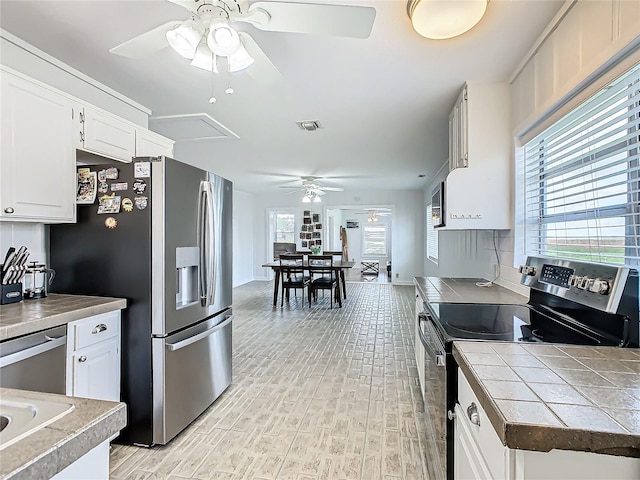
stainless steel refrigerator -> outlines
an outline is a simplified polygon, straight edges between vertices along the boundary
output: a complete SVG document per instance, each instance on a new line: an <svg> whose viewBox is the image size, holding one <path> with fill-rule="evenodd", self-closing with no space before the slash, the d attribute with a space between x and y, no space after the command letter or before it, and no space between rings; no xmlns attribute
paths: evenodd
<svg viewBox="0 0 640 480"><path fill-rule="evenodd" d="M53 225L49 227L50 266L58 273L50 291L60 293L122 297L128 300L122 317L122 371L121 398L128 406L128 424L117 441L142 445L165 444L210 406L231 382L232 322L232 183L211 173L166 157L132 159L132 164L112 163L88 165L97 193L94 203L78 205L76 224Z"/></svg>

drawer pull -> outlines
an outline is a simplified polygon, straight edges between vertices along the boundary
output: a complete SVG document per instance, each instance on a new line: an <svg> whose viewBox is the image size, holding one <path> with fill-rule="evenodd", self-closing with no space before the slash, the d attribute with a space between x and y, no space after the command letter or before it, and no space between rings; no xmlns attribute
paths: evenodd
<svg viewBox="0 0 640 480"><path fill-rule="evenodd" d="M453 411L448 409L447 416L449 420L454 420L456 416L456 413Z"/></svg>
<svg viewBox="0 0 640 480"><path fill-rule="evenodd" d="M107 326L104 324L102 323L95 326L92 331L92 334L97 334L107 330Z"/></svg>
<svg viewBox="0 0 640 480"><path fill-rule="evenodd" d="M78 360L81 363L86 362L87 358L85 355L83 355L79 357Z"/></svg>
<svg viewBox="0 0 640 480"><path fill-rule="evenodd" d="M473 401L470 406L467 408L467 412L469 419L473 425L474 424L480 427L480 420L479 415L476 404Z"/></svg>

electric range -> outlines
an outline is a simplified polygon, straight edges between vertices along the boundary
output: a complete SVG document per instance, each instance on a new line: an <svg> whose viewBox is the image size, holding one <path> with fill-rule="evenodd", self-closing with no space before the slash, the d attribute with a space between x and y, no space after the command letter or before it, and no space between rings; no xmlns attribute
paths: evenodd
<svg viewBox="0 0 640 480"><path fill-rule="evenodd" d="M639 347L639 331L638 272L630 268L544 257L529 257L525 265L520 266L521 284L530 287L529 301L523 305L504 304L425 302L425 312L418 317L420 339L425 351L425 364L417 368L424 368L424 395L428 456L435 478L453 478L453 411L457 398L457 369L452 353L453 340L525 342L598 346L609 346L613 348Z"/></svg>

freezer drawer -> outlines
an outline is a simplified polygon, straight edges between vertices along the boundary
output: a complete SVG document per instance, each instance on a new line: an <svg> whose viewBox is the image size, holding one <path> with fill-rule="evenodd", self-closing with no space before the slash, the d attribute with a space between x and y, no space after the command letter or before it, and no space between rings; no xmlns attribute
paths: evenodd
<svg viewBox="0 0 640 480"><path fill-rule="evenodd" d="M186 427L215 401L231 383L232 341L232 312L228 310L222 314L169 337L153 339L154 377L153 381L154 413L154 425L153 444L165 444Z"/></svg>

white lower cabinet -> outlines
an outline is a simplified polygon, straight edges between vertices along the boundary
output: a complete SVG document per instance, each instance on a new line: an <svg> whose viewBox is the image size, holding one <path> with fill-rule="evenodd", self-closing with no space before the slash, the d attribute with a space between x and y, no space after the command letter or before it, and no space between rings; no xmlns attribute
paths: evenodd
<svg viewBox="0 0 640 480"><path fill-rule="evenodd" d="M418 377L423 401L425 394L425 350L420 338L420 333L419 335L420 328L419 315L423 312L424 308L423 301L416 286L415 293L415 316L414 320L415 328L414 346L416 366L418 371Z"/></svg>
<svg viewBox="0 0 640 480"><path fill-rule="evenodd" d="M573 480L599 480L607 478L614 478L618 480L640 479L640 459L576 451L558 450L543 452L510 449L503 445L463 373L458 368L458 402L455 407L454 442L454 480L494 479L499 480Z"/></svg>
<svg viewBox="0 0 640 480"><path fill-rule="evenodd" d="M120 311L97 315L73 322L68 324L66 391L67 395L96 399L114 401L120 401Z"/></svg>
<svg viewBox="0 0 640 480"><path fill-rule="evenodd" d="M52 477L52 480L109 480L109 441L105 441L92 449L60 472Z"/></svg>

